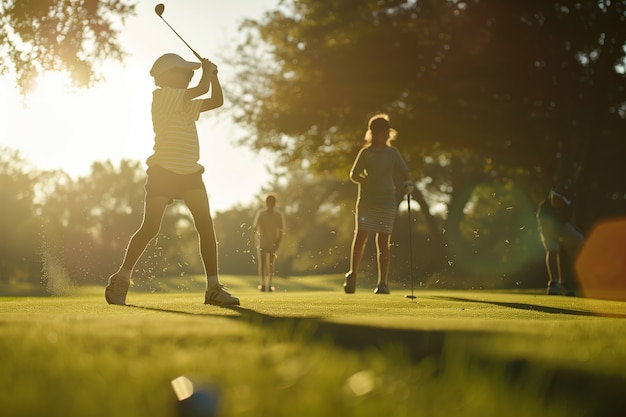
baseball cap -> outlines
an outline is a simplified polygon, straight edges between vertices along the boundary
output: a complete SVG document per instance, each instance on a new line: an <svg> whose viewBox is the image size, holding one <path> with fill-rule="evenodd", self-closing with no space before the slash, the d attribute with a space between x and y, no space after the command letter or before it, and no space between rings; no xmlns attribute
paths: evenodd
<svg viewBox="0 0 626 417"><path fill-rule="evenodd" d="M200 63L192 62L187 61L178 55L173 53L167 53L158 58L154 63L150 71L151 76L155 77L171 69L175 68L179 68L193 70L199 69L202 65Z"/></svg>

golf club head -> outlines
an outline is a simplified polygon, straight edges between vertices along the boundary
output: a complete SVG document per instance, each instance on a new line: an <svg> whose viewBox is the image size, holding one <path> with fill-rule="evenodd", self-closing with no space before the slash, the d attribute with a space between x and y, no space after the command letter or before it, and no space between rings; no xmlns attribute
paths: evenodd
<svg viewBox="0 0 626 417"><path fill-rule="evenodd" d="M202 60L202 58L174 29L162 16L164 12L165 7L163 3L160 3L155 6L155 12L157 16L161 18L161 19L177 36L191 51L199 60Z"/></svg>
<svg viewBox="0 0 626 417"><path fill-rule="evenodd" d="M155 13L160 17L162 17L162 15L164 12L165 7L163 3L160 3L156 5L154 11L155 9Z"/></svg>
<svg viewBox="0 0 626 417"><path fill-rule="evenodd" d="M417 297L413 295L405 295L405 298L412 299L416 299Z"/></svg>

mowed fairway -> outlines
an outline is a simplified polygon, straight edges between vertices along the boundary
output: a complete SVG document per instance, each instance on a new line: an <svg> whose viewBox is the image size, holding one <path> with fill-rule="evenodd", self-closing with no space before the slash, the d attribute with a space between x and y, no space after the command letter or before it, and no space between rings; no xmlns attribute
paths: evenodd
<svg viewBox="0 0 626 417"><path fill-rule="evenodd" d="M324 276L276 280L277 292L264 294L256 290L256 277L222 276L222 281L242 300L239 308L222 308L204 305L201 279L182 281L167 282L156 292L131 287L126 306L108 306L103 299L102 288L81 289L66 297L0 297L0 416L139 416L162 417L176 416L176 400L169 381L184 374L198 386L210 386L219 389L218 416L433 416L623 416L626 411L626 302L549 296L534 292L447 291L419 290L415 302L404 297L411 289L392 287L392 295L374 295L370 287L359 287L354 295L343 294L340 278Z"/></svg>

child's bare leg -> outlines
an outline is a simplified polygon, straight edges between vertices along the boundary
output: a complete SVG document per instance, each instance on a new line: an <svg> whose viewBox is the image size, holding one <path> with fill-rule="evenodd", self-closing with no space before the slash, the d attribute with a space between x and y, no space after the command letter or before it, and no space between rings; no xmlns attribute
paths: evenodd
<svg viewBox="0 0 626 417"><path fill-rule="evenodd" d="M129 288L132 271L137 261L145 249L147 245L156 235L159 231L162 217L168 202L167 198L151 198L146 200L144 210L144 218L140 227L131 238L121 267L118 271L109 277L108 284L105 289L105 299L110 304L125 305L127 293Z"/></svg>
<svg viewBox="0 0 626 417"><path fill-rule="evenodd" d="M259 268L258 266L259 274L259 284L261 289L265 289L265 285L267 272L267 255L263 250L259 249L258 252L258 256Z"/></svg>
<svg viewBox="0 0 626 417"><path fill-rule="evenodd" d="M272 287L272 283L275 269L275 261L276 257L275 253L272 252L268 254L269 259L268 266L268 287L271 291Z"/></svg>
<svg viewBox="0 0 626 417"><path fill-rule="evenodd" d="M378 284L388 284L388 277L390 258L390 239L391 235L387 233L378 233L376 243L378 255Z"/></svg>
<svg viewBox="0 0 626 417"><path fill-rule="evenodd" d="M168 199L164 197L153 197L146 200L144 206L144 217L140 227L131 238L127 249L121 269L131 272L139 258L143 253L149 242L158 234L163 216L168 203Z"/></svg>
<svg viewBox="0 0 626 417"><path fill-rule="evenodd" d="M200 252L207 278L207 287L214 285L219 284L218 271L218 264L217 243L215 235L214 224L210 212L208 197L205 190L199 189L189 191L185 193L184 198L185 203L191 212L196 230L199 236L199 242Z"/></svg>
<svg viewBox="0 0 626 417"><path fill-rule="evenodd" d="M555 286L560 284L560 271L559 258L558 251L553 251L551 250L546 252L546 264L549 281L548 282L548 287Z"/></svg>
<svg viewBox="0 0 626 417"><path fill-rule="evenodd" d="M207 277L205 297L204 303L207 304L223 306L232 305L239 305L239 299L233 296L221 285L218 275L218 263L217 244L213 221L210 212L208 197L204 188L185 192L183 196L184 200L192 215L194 221L194 225L199 235L199 240L200 252Z"/></svg>
<svg viewBox="0 0 626 417"><path fill-rule="evenodd" d="M369 237L369 232L361 230L357 230L352 243L352 247L350 263L350 269L349 274L357 275L362 259L364 252L365 247Z"/></svg>

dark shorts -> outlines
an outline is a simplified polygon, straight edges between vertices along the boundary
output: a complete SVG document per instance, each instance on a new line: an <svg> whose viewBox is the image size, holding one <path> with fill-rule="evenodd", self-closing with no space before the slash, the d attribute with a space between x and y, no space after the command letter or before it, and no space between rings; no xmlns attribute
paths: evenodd
<svg viewBox="0 0 626 417"><path fill-rule="evenodd" d="M357 211L357 229L374 233L382 233L391 234L393 230L397 209L394 207L371 207L363 205L359 205Z"/></svg>
<svg viewBox="0 0 626 417"><path fill-rule="evenodd" d="M258 250L261 255L270 254L268 255L273 255L276 253L276 249L274 248L263 248L259 247Z"/></svg>
<svg viewBox="0 0 626 417"><path fill-rule="evenodd" d="M174 200L182 200L185 192L193 190L206 190L202 177L203 169L193 174L177 174L166 169L160 166L153 166L148 168L147 173L147 179L145 187L146 193L146 198L157 197L167 197L170 203Z"/></svg>

